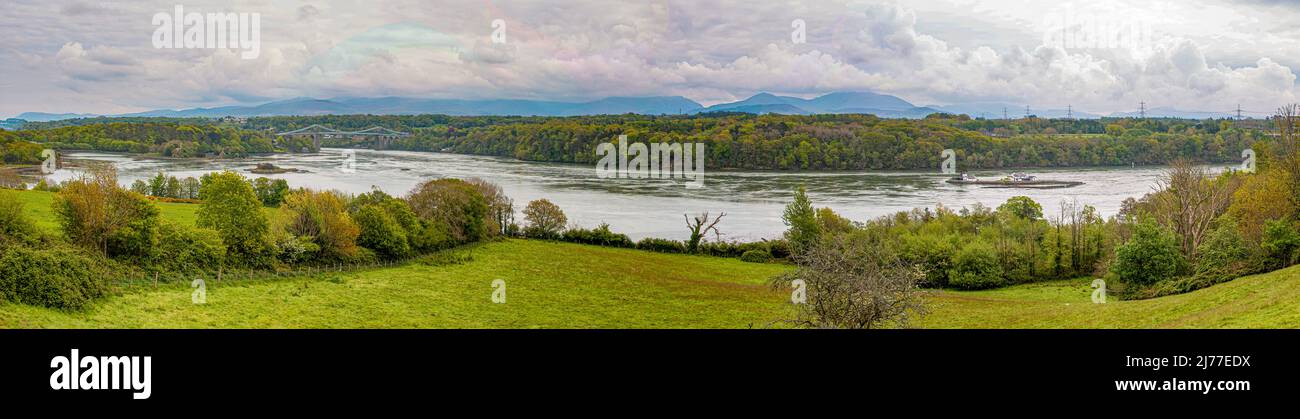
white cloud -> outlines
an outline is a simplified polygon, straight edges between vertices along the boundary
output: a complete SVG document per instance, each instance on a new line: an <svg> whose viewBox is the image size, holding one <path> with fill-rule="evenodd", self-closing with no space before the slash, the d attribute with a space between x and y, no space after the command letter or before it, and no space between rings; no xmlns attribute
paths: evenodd
<svg viewBox="0 0 1300 419"><path fill-rule="evenodd" d="M1221 110L1237 105L1264 110L1297 100L1295 69L1300 31L1285 30L1299 13L1284 5L1227 6L1216 0L1197 0L1196 4L1108 1L1073 4L1076 11L1145 18L1159 28L1158 35L1136 49L1067 49L1040 44L1045 18L1065 6L1000 0L973 3L962 0L768 3L733 0L703 4L676 0L642 1L492 2L395 1L380 7L361 3L321 1L296 6L257 1L230 3L186 2L186 11L261 12L263 45L258 60L242 60L235 50L158 50L151 47L149 15L170 10L174 3L136 3L93 6L83 2L16 1L0 19L0 34L9 42L0 51L0 59L20 64L7 72L0 114L32 111L120 112L161 107L208 106L300 96L387 95L483 98L589 99L607 96L681 95L706 103L738 99L762 91L807 96L837 90L871 90L899 95L918 104L999 101L1073 107L1102 113L1133 109L1139 101L1170 108ZM808 22L808 44L790 43L790 21L797 18ZM493 19L509 23L507 44L490 42Z"/></svg>

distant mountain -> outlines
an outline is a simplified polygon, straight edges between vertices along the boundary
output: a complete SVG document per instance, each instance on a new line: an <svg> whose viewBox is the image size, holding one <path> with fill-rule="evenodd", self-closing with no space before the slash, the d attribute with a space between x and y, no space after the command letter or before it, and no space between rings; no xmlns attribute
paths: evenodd
<svg viewBox="0 0 1300 419"><path fill-rule="evenodd" d="M440 114L460 116L494 115L545 116L570 116L631 113L650 115L720 112L738 112L758 114L788 114L792 115L857 113L875 115L886 118L922 118L935 113L965 114L978 118L1000 119L1005 114L1012 118L1024 117L1025 105L990 102L977 102L947 105L917 106L896 96L867 92L834 92L810 99L761 93L740 101L704 107L698 103L680 96L636 97L612 97L586 102L572 102L502 99L489 100L433 99L401 97L341 97L330 99L301 97L255 105L242 105L176 110L161 109L113 116L142 117L207 117L304 116L338 114L408 115L413 114ZM1164 108L1155 108L1147 111L1148 117L1219 118L1232 116L1224 113L1182 111ZM1063 109L1039 109L1030 106L1030 114L1047 118L1098 118L1102 115ZM39 122L98 116L90 114L26 112L15 119ZM1137 111L1109 115L1121 117L1137 117ZM16 124L3 124L12 130Z"/></svg>
<svg viewBox="0 0 1300 419"><path fill-rule="evenodd" d="M253 106L233 106L179 110L158 110L120 115L118 116L159 117L287 116L339 114L366 114L387 115L410 114L482 115L561 116L634 113L641 114L668 114L691 113L703 108L700 104L682 97L614 97L588 102L565 102L522 100L484 100L428 99L397 97L368 98L350 97L330 99L296 98Z"/></svg>
<svg viewBox="0 0 1300 419"><path fill-rule="evenodd" d="M66 119L71 119L87 117L95 117L100 115L90 114L61 113L27 112L25 112L15 117L14 119L19 119L31 122L41 122L54 121Z"/></svg>
<svg viewBox="0 0 1300 419"><path fill-rule="evenodd" d="M741 101L710 106L700 112L733 112L793 114L832 114L861 113L893 118L922 118L939 110L927 107L918 107L898 97L867 92L836 92L810 99L775 95L768 93L761 93Z"/></svg>

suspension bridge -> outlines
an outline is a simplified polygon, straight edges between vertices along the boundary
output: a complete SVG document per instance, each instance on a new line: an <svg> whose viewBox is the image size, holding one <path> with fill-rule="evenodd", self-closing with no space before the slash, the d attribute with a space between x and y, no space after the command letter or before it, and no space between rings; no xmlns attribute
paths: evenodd
<svg viewBox="0 0 1300 419"><path fill-rule="evenodd" d="M292 150L300 146L296 144L288 144L292 151L299 151L316 152L320 150L323 140L339 138L354 141L369 142L369 146L373 149L379 150L388 148L393 140L411 136L411 134L377 126L373 126L359 131L343 131L317 124L276 134L277 142L283 143L283 138L303 137L311 140L310 150Z"/></svg>

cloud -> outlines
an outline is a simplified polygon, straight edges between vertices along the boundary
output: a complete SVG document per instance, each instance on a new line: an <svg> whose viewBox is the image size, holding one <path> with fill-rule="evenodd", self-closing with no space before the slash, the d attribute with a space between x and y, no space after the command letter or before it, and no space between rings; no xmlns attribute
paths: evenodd
<svg viewBox="0 0 1300 419"><path fill-rule="evenodd" d="M1295 49L1300 31L1259 32L1261 27L1285 28L1298 13L1287 5L1257 6L1265 12L1212 0L1186 5L1109 1L1094 2L1102 11L1155 19L1165 30L1136 48L1082 49L1040 44L1043 17L1054 8L1005 0L971 3L962 0L817 2L754 2L727 0L702 4L683 0L531 2L527 1L459 2L396 0L378 8L364 3L321 1L292 6L271 2L186 2L186 11L262 13L262 54L257 60L243 60L232 50L153 49L149 41L151 14L170 10L174 3L70 3L55 5L33 0L16 0L0 20L0 33L8 42L0 51L0 61L22 63L7 74L7 89L18 93L0 98L0 112L17 113L40 105L81 112L216 105L303 96L319 97L393 95L429 97L591 99L607 96L681 95L706 103L739 99L761 91L808 96L836 90L870 90L899 95L918 104L999 101L1061 106L1104 113L1128 110L1143 100L1150 106L1195 109L1236 107L1271 109L1280 103L1297 101ZM807 21L807 44L791 43L791 20ZM508 43L491 42L494 19L509 23Z"/></svg>

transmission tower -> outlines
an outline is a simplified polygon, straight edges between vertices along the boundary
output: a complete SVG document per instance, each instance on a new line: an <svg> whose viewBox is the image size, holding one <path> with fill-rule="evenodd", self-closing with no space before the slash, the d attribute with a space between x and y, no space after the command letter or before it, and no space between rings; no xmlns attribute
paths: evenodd
<svg viewBox="0 0 1300 419"><path fill-rule="evenodd" d="M1144 102L1140 102L1140 116L1141 120L1146 118L1145 113L1145 102L1143 101Z"/></svg>
<svg viewBox="0 0 1300 419"><path fill-rule="evenodd" d="M1236 118L1237 120L1241 120L1242 118L1242 110L1240 104L1239 104L1237 108L1236 114Z"/></svg>
<svg viewBox="0 0 1300 419"><path fill-rule="evenodd" d="M1067 105L1067 120L1071 120L1073 119L1072 114L1072 105Z"/></svg>

